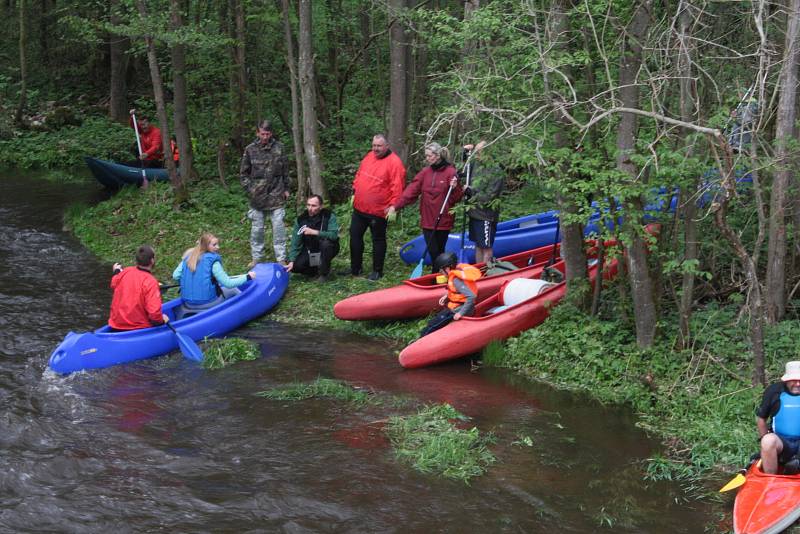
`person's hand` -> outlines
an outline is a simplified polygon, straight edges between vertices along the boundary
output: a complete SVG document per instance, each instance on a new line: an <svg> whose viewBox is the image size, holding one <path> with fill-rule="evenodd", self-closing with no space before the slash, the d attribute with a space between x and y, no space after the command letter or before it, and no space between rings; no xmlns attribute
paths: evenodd
<svg viewBox="0 0 800 534"><path fill-rule="evenodd" d="M285 267L286 272L291 272L293 268L293 262L289 262Z"/></svg>
<svg viewBox="0 0 800 534"><path fill-rule="evenodd" d="M465 144L467 145L463 145L463 149L467 150L468 151L472 151L474 147L474 144Z"/></svg>
<svg viewBox="0 0 800 534"><path fill-rule="evenodd" d="M131 116L135 115L136 110L134 109L136 108L131 108L133 109L130 109L129 113Z"/></svg>
<svg viewBox="0 0 800 534"><path fill-rule="evenodd" d="M455 175L451 178L450 183L450 187L456 187L458 184L458 177L459 176Z"/></svg>
<svg viewBox="0 0 800 534"><path fill-rule="evenodd" d="M170 320L168 315L162 313L162 319L165 324L169 322L169 320Z"/></svg>
<svg viewBox="0 0 800 534"><path fill-rule="evenodd" d="M287 199L289 198L290 194L288 190L286 191L284 191L284 198Z"/></svg>
<svg viewBox="0 0 800 534"><path fill-rule="evenodd" d="M250 277L251 281L252 280L256 279L256 273L255 271L251 271L246 274Z"/></svg>
<svg viewBox="0 0 800 534"><path fill-rule="evenodd" d="M453 317L454 322L455 321L459 320L462 316L461 313L455 313Z"/></svg>
<svg viewBox="0 0 800 534"><path fill-rule="evenodd" d="M112 266L112 271L123 270L123 266L119 263L114 263L113 268Z"/></svg>
<svg viewBox="0 0 800 534"><path fill-rule="evenodd" d="M386 214L385 218L390 222L394 222L396 219L396 210L393 206L389 206L386 210Z"/></svg>
<svg viewBox="0 0 800 534"><path fill-rule="evenodd" d="M438 302L440 306L444 306L447 300L447 293L440 298Z"/></svg>

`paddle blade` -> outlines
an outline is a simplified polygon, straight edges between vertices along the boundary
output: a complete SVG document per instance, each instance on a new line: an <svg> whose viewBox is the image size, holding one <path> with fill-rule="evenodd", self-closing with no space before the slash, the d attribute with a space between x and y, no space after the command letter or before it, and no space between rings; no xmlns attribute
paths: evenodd
<svg viewBox="0 0 800 534"><path fill-rule="evenodd" d="M733 489L737 488L743 485L746 481L746 477L741 473L738 473L735 477L719 490L720 493L729 491Z"/></svg>
<svg viewBox="0 0 800 534"><path fill-rule="evenodd" d="M413 279L414 278L418 278L422 276L423 272L423 268L424 256L418 263L412 272L409 278Z"/></svg>
<svg viewBox="0 0 800 534"><path fill-rule="evenodd" d="M192 339L176 331L176 335L178 340L179 347L185 358L194 361L201 362L204 357L202 350L199 347Z"/></svg>

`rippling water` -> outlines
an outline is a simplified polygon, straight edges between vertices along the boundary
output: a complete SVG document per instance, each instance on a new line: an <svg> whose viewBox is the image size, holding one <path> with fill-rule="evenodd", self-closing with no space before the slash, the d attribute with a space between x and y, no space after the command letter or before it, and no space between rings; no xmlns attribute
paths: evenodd
<svg viewBox="0 0 800 534"><path fill-rule="evenodd" d="M535 532L594 532L611 517L616 532L699 532L709 520L709 506L687 501L680 486L643 483L636 462L652 453L653 444L634 427L630 415L496 371L471 372L463 363L411 372L401 370L393 357L396 346L343 333L295 328L263 321L237 332L260 343L263 358L210 373L176 355L61 378L46 370L47 356L68 330L90 329L105 322L109 301L109 265L102 264L61 229L63 207L76 200L95 201L100 193L94 185L66 186L8 174L0 176L0 303L0 398L3 408L0 417L0 529L5 532ZM382 421L393 413L389 407L353 408L335 401L275 402L256 396L255 392L297 380L312 380L321 376L341 379L384 395L406 395L423 402L450 402L482 429L496 433L498 463L470 485L420 474L395 459L382 431ZM533 447L511 445L521 437L531 437Z"/></svg>

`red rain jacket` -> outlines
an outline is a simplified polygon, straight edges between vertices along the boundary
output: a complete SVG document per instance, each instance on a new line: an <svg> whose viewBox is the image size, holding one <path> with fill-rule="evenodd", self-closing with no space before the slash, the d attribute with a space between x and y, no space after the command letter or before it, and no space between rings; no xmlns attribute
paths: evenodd
<svg viewBox="0 0 800 534"><path fill-rule="evenodd" d="M154 125L150 124L146 133L141 129L139 129L139 135L141 146L141 151L146 154L145 161L163 161L163 154L162 137L160 129ZM129 125L133 128L133 118L129 117Z"/></svg>
<svg viewBox="0 0 800 534"><path fill-rule="evenodd" d="M146 328L163 323L162 312L162 303L158 283L154 276L149 271L135 267L128 267L112 277L110 287L114 292L111 305L110 317L108 323L113 328L119 330L130 330Z"/></svg>
<svg viewBox="0 0 800 534"><path fill-rule="evenodd" d="M398 200L403 190L406 173L405 167L399 157L393 151L379 160L371 150L362 160L353 182L354 194L354 208L360 212L379 217L385 217L385 211Z"/></svg>
<svg viewBox="0 0 800 534"><path fill-rule="evenodd" d="M421 228L429 230L433 229L448 190L451 179L456 175L456 168L449 164L443 168L435 171L430 165L420 171L408 185L403 192L400 198L394 205L395 209L400 209L412 203L420 196ZM454 225L454 217L449 210L461 199L463 192L460 185L456 185L451 193L436 230L451 230Z"/></svg>

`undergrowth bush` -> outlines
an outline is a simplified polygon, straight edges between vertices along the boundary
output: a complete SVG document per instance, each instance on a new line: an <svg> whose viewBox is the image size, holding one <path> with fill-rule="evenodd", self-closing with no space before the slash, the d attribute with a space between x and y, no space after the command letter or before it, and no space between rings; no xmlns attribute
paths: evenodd
<svg viewBox="0 0 800 534"><path fill-rule="evenodd" d="M232 337L230 338L214 339L207 341L204 345L204 356L202 364L204 368L209 370L220 369L238 361L249 361L259 359L260 353L257 345L251 341L240 338Z"/></svg>

